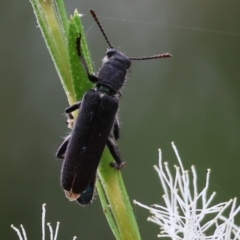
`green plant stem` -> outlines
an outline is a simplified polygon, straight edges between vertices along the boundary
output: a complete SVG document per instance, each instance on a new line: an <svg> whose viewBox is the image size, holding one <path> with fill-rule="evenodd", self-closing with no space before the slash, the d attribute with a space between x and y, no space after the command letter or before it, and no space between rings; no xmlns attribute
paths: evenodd
<svg viewBox="0 0 240 240"><path fill-rule="evenodd" d="M90 57L80 18L77 9L68 21L65 9L64 8L63 0L30 0L31 3L44 39L53 61L68 99L70 105L80 100L85 92L91 88L91 84L87 76L84 66L82 66L76 53L76 39L80 33L81 39L81 53L87 63L90 73L92 69ZM116 239L123 240L139 240L140 236L137 225L128 196L121 176L121 172L109 167L110 162L114 161L112 158L110 153L105 149L98 170L99 179L96 185L105 215Z"/></svg>

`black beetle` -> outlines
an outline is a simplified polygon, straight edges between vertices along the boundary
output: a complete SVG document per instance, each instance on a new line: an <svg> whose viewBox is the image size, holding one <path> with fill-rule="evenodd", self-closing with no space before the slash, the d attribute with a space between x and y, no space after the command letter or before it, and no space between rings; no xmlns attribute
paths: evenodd
<svg viewBox="0 0 240 240"><path fill-rule="evenodd" d="M81 36L79 35L76 42L77 48L77 53L80 58L81 62L85 68L90 81L95 84L95 88L87 91L84 95L81 101L65 109L65 113L68 115L70 120L73 119L72 112L78 109L79 112L72 131L70 135L63 142L56 153L57 157L63 159L61 174L61 183L62 187L65 191L67 197L71 200L75 200L82 205L86 205L90 203L93 197L97 170L105 145L109 148L111 154L115 161L109 165L116 169L120 169L126 164L121 159L119 152L114 142L119 139L119 125L117 117L118 105L118 99L121 95L120 91L124 83L126 77L127 71L131 65L131 60L139 60L154 59L170 57L171 55L168 53L147 57L137 58L131 58L126 56L122 53L112 47L94 11L89 10L98 25L110 48L106 52L102 66L97 76L90 74L85 61L81 54Z"/></svg>

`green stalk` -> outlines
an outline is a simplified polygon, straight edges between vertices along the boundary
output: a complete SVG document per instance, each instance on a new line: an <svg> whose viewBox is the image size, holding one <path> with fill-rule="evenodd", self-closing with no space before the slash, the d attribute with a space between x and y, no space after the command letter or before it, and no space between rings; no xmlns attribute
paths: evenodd
<svg viewBox="0 0 240 240"><path fill-rule="evenodd" d="M76 9L73 16L72 15L68 21L64 5L63 0L30 0L44 39L55 66L61 82L66 93L68 101L70 105L81 99L84 93L92 87L85 70L80 62L76 52L76 39L80 33L81 39L81 53L87 64L90 72L92 72L92 66L89 52L80 18ZM138 228L132 209L120 172L109 167L110 162L114 161L110 153L105 149L98 171L99 178L97 181L96 185L104 212L110 227L116 239L121 240L136 240L140 239Z"/></svg>

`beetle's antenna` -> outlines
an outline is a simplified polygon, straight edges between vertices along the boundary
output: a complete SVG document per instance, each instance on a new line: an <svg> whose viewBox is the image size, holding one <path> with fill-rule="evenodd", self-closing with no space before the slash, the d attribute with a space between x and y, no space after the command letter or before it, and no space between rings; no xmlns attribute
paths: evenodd
<svg viewBox="0 0 240 240"><path fill-rule="evenodd" d="M108 39L104 30L97 16L97 15L93 9L90 9L90 12L95 21L99 27L101 32L102 32L103 35L110 48L114 48L113 47ZM164 54L160 54L147 57L127 57L131 60L146 60L155 59L171 57L172 55L168 53L162 53Z"/></svg>
<svg viewBox="0 0 240 240"><path fill-rule="evenodd" d="M162 53L164 54L160 54L147 57L129 57L130 60L146 60L155 59L164 58L171 57L172 55L168 53Z"/></svg>
<svg viewBox="0 0 240 240"><path fill-rule="evenodd" d="M104 30L95 12L93 9L90 9L90 12L95 21L99 27L104 37L110 48L114 48L113 47L108 39Z"/></svg>

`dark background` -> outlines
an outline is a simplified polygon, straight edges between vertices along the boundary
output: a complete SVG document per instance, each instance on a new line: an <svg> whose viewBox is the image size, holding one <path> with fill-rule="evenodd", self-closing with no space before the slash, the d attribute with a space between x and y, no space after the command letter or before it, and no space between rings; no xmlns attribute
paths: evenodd
<svg viewBox="0 0 240 240"><path fill-rule="evenodd" d="M197 166L199 185L203 187L207 167L212 169L209 194L213 191L217 191L216 201L225 201L235 196L240 197L239 181L240 153L239 139L240 135L240 27L239 0L189 0L181 1L175 0L89 1L65 1L69 16L77 7L80 12L85 14L83 21L96 72L101 65L101 59L105 52L107 45L89 14L88 9L92 8L96 10L109 38L113 45L131 56L146 56L169 51L174 56L170 59L133 62L121 101L120 117L121 121L121 138L119 146L128 166L122 172L131 201L135 199L145 204L162 203L162 190L157 175L153 169L158 159L158 148L163 149L163 158L172 166L177 163L170 144L173 140L178 148L186 169L193 165ZM71 239L75 235L80 239L114 239L103 214L98 197L89 207L83 208L66 200L59 184L59 179L61 162L54 157L55 152L67 132L63 110L68 104L61 85L37 24L30 3L26 1L8 1L0 1L0 75L1 79L0 96L0 205L0 239L18 239L16 233L10 228L10 224L17 226L22 223L26 229L29 239L41 239L41 204L47 202L47 221L55 225L55 221L61 221L59 239ZM158 227L146 221L148 214L146 210L133 206L143 239L157 239Z"/></svg>

